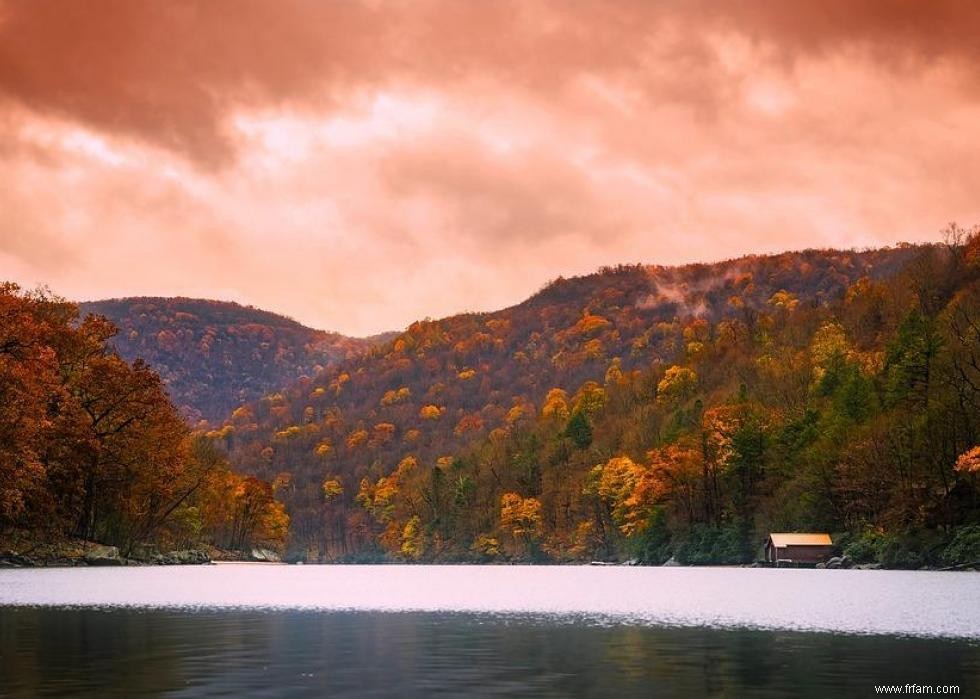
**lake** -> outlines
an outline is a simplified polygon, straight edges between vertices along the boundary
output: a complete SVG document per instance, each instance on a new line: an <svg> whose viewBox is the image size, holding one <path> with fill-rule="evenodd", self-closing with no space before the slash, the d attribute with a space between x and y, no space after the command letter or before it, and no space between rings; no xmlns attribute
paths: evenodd
<svg viewBox="0 0 980 699"><path fill-rule="evenodd" d="M980 693L980 573L837 571L707 568L471 566L285 566L262 564L224 564L212 566L0 570L0 694L5 696L139 694L163 695L350 696L461 694L537 696L600 695L826 695L829 691L874 696L874 684L959 685L962 697Z"/></svg>

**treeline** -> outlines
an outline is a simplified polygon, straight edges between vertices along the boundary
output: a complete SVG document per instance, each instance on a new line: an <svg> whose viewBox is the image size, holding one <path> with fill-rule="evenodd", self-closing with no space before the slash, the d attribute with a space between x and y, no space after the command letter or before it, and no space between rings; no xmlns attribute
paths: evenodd
<svg viewBox="0 0 980 699"><path fill-rule="evenodd" d="M36 547L73 538L119 546L125 556L152 546L167 550L209 544L238 549L255 544L278 546L284 541L289 521L281 505L274 500L270 485L258 479L236 475L229 469L226 457L204 436L192 433L167 396L159 376L140 360L129 364L109 347L116 328L104 318L90 314L81 320L76 306L42 292L23 292L14 284L1 284L0 289L0 542Z"/></svg>
<svg viewBox="0 0 980 699"><path fill-rule="evenodd" d="M417 323L389 345L242 408L214 436L230 449L237 467L275 481L292 518L291 548L314 559L503 560L676 559L693 564L752 561L766 531L812 529L833 531L857 558L907 566L970 555L977 517L975 476L960 457L977 444L977 238L953 227L945 245L909 246L865 252L811 251L676 268L618 267L583 278L560 280L519 306L499 312Z"/></svg>

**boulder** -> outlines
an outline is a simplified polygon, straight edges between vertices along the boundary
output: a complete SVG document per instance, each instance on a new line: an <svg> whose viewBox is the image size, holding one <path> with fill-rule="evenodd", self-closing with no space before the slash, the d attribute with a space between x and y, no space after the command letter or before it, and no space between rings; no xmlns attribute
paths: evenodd
<svg viewBox="0 0 980 699"><path fill-rule="evenodd" d="M879 570L882 568L881 564L875 563L863 563L852 566L856 570Z"/></svg>
<svg viewBox="0 0 980 699"><path fill-rule="evenodd" d="M271 550L263 548L252 548L250 552L249 560L259 562L281 562L280 556L275 552Z"/></svg>
<svg viewBox="0 0 980 699"><path fill-rule="evenodd" d="M841 568L848 569L853 567L854 563L852 559L846 555L842 555L841 558Z"/></svg>
<svg viewBox="0 0 980 699"><path fill-rule="evenodd" d="M822 562L815 564L815 569L825 569L827 568L827 564Z"/></svg>
<svg viewBox="0 0 980 699"><path fill-rule="evenodd" d="M126 561L119 556L119 549L114 546L109 546L95 545L85 552L84 557L85 562L91 566L121 566L126 564Z"/></svg>
<svg viewBox="0 0 980 699"><path fill-rule="evenodd" d="M677 561L672 555L667 561L663 563L663 567L678 567L683 565Z"/></svg>
<svg viewBox="0 0 980 699"><path fill-rule="evenodd" d="M842 566L842 558L836 556L831 558L826 561L826 569L840 569Z"/></svg>

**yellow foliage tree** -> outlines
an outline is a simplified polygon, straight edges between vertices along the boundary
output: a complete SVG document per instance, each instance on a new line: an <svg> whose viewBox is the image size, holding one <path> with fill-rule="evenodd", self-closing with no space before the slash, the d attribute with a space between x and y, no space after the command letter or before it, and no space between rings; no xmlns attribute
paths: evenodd
<svg viewBox="0 0 980 699"><path fill-rule="evenodd" d="M412 560L418 560L423 554L425 550L424 533L421 518L417 515L413 515L406 523L402 531L400 552L406 557Z"/></svg>
<svg viewBox="0 0 980 699"><path fill-rule="evenodd" d="M834 320L823 324L814 335L810 345L810 353L814 369L814 382L819 382L825 375L828 367L835 357L848 357L848 345L845 331L842 325Z"/></svg>
<svg viewBox="0 0 980 699"><path fill-rule="evenodd" d="M573 397L572 401L573 411L579 411L588 415L593 415L602 409L605 404L606 396L604 388L595 381L585 381Z"/></svg>
<svg viewBox="0 0 980 699"><path fill-rule="evenodd" d="M659 403L672 402L681 402L691 396L695 391L698 379L697 375L691 368L675 365L668 368L665 373L664 378L659 381L657 388L657 399Z"/></svg>
<svg viewBox="0 0 980 699"><path fill-rule="evenodd" d="M572 330L575 334L582 335L588 335L602 330L611 325L610 321L604 317L586 312L575 325Z"/></svg>
<svg viewBox="0 0 980 699"><path fill-rule="evenodd" d="M349 434L346 440L346 445L349 450L354 450L366 442L369 436L368 432L363 429L358 429Z"/></svg>
<svg viewBox="0 0 980 699"><path fill-rule="evenodd" d="M769 304L776 308L788 311L792 311L798 306L799 302L795 295L785 290L780 290L773 294L769 300Z"/></svg>
<svg viewBox="0 0 980 699"><path fill-rule="evenodd" d="M529 541L537 536L542 521L540 501L535 498L523 498L517 493L509 492L502 495L500 510L500 526L516 539Z"/></svg>
<svg viewBox="0 0 980 699"><path fill-rule="evenodd" d="M541 412L544 417L553 417L560 420L566 420L569 415L569 409L567 401L567 393L563 390L559 388L552 388L547 394Z"/></svg>
<svg viewBox="0 0 980 699"><path fill-rule="evenodd" d="M387 406L404 402L411 396L411 390L407 387L402 387L396 390L389 390L385 392L380 402L381 406Z"/></svg>
<svg viewBox="0 0 980 699"><path fill-rule="evenodd" d="M442 415L443 409L438 406L429 404L422 407L419 414L423 420L436 420Z"/></svg>
<svg viewBox="0 0 980 699"><path fill-rule="evenodd" d="M325 480L322 485L322 490L327 501L331 501L343 495L343 486L339 479L334 476Z"/></svg>

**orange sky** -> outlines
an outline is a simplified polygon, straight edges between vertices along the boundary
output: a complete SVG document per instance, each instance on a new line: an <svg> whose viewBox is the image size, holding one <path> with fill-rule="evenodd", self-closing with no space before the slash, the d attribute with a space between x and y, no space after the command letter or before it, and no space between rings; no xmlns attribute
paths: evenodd
<svg viewBox="0 0 980 699"><path fill-rule="evenodd" d="M980 3L929 0L647 1L313 2L77 0L0 1L0 276L30 286L41 283L74 300L141 294L199 296L234 300L285 313L313 326L358 334L401 328L416 318L499 308L523 299L550 279L620 262L673 263L811 246L864 246L933 239L947 222L980 223Z"/></svg>

